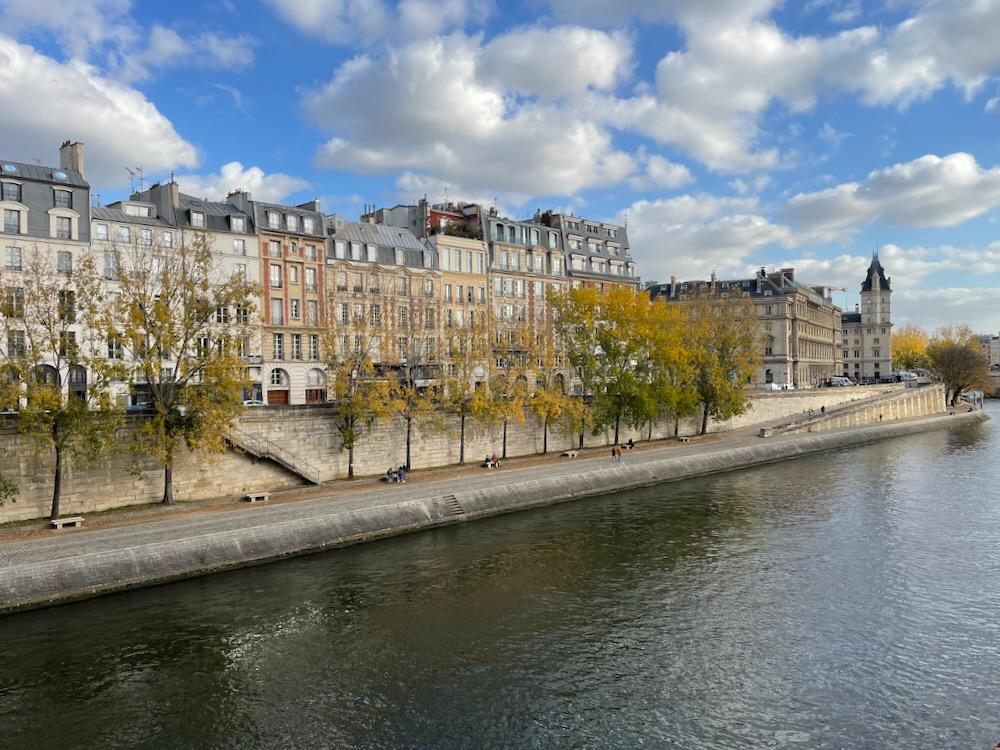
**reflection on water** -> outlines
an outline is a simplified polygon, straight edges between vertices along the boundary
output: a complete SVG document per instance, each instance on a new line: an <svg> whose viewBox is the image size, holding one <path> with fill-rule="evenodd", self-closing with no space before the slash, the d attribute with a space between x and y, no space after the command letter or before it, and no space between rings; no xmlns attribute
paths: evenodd
<svg viewBox="0 0 1000 750"><path fill-rule="evenodd" d="M14 747L727 747L861 748L892 745L934 748L988 748L1000 738L999 629L1000 445L994 422L470 524L301 559L0 619L0 745Z"/></svg>

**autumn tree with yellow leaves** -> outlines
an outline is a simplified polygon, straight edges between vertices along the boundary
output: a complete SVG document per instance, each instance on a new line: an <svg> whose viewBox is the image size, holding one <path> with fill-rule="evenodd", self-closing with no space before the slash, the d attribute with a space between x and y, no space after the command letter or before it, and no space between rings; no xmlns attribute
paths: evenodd
<svg viewBox="0 0 1000 750"><path fill-rule="evenodd" d="M930 365L927 352L930 338L924 330L912 324L907 324L893 330L891 341L891 349L892 365L895 371L909 371L926 368Z"/></svg>

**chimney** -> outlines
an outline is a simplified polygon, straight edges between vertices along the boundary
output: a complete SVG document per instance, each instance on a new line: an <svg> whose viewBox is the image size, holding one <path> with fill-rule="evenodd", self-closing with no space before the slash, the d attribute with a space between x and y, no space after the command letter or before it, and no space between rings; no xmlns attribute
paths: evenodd
<svg viewBox="0 0 1000 750"><path fill-rule="evenodd" d="M78 172L83 178L84 174L84 144L67 140L59 147L60 163L60 169Z"/></svg>
<svg viewBox="0 0 1000 750"><path fill-rule="evenodd" d="M716 272L713 270L710 277L710 287L713 292L715 292L717 279Z"/></svg>
<svg viewBox="0 0 1000 750"><path fill-rule="evenodd" d="M756 292L759 294L763 292L763 285L766 274L766 270L762 267L756 274Z"/></svg>
<svg viewBox="0 0 1000 750"><path fill-rule="evenodd" d="M794 285L794 268L783 268L780 272L783 278L788 280L789 285Z"/></svg>
<svg viewBox="0 0 1000 750"><path fill-rule="evenodd" d="M676 292L677 282L677 278L674 274L670 277L669 296L670 299L675 299L677 295Z"/></svg>
<svg viewBox="0 0 1000 750"><path fill-rule="evenodd" d="M238 189L228 193L226 201L227 203L234 206L248 215L252 215L252 209L251 204L252 198L251 193Z"/></svg>

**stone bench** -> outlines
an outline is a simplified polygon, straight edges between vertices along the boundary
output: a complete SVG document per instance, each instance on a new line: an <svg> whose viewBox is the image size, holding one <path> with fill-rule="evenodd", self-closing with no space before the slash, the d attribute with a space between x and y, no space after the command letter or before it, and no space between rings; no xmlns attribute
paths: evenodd
<svg viewBox="0 0 1000 750"><path fill-rule="evenodd" d="M67 526L78 527L82 526L84 521L84 516L74 516L72 517L64 517L52 520L50 520L50 528L60 530Z"/></svg>
<svg viewBox="0 0 1000 750"><path fill-rule="evenodd" d="M578 450L568 450L561 453L561 457L575 457L579 454Z"/></svg>
<svg viewBox="0 0 1000 750"><path fill-rule="evenodd" d="M679 442L686 443L690 441L690 438L687 436L679 436L675 439Z"/></svg>
<svg viewBox="0 0 1000 750"><path fill-rule="evenodd" d="M245 497L246 502L252 503L257 502L264 502L269 500L270 493L266 492L249 493Z"/></svg>

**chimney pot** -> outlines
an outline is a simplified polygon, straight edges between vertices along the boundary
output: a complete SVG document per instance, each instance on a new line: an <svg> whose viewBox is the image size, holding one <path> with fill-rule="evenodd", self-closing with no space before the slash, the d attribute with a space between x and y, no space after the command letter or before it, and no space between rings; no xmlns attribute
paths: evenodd
<svg viewBox="0 0 1000 750"><path fill-rule="evenodd" d="M67 140L61 144L59 149L60 161L60 169L78 172L83 178L84 174L84 144Z"/></svg>

